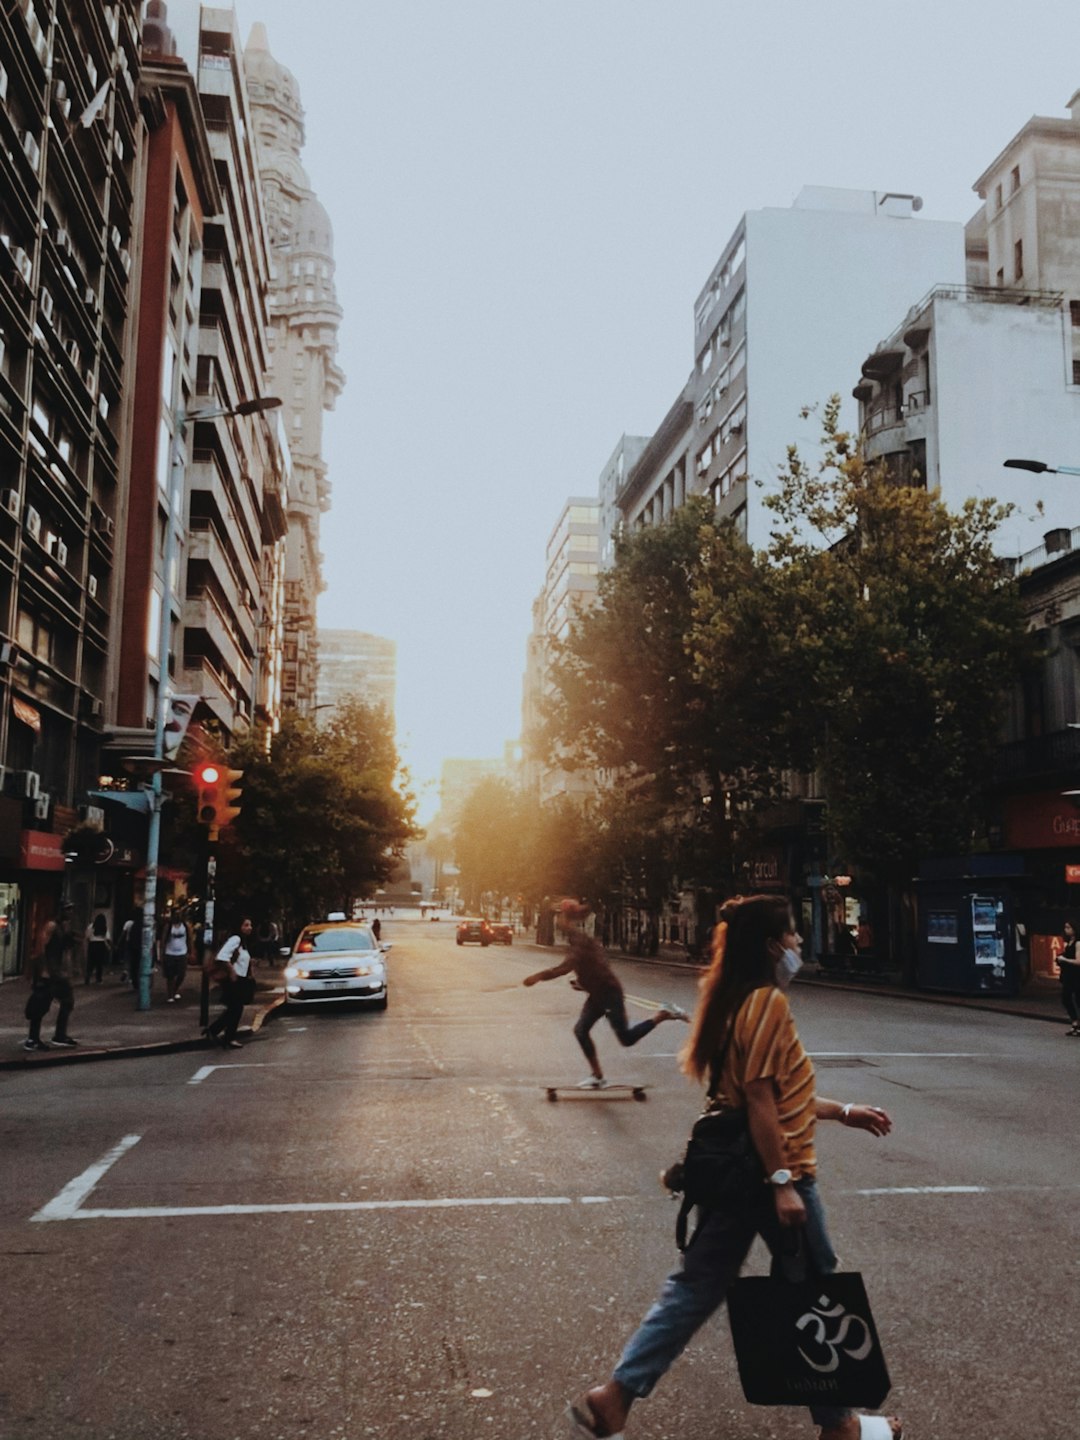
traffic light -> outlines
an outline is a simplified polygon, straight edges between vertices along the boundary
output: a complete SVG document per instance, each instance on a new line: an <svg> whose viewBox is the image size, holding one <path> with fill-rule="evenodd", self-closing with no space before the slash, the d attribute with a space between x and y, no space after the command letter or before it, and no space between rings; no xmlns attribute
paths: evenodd
<svg viewBox="0 0 1080 1440"><path fill-rule="evenodd" d="M243 771L230 769L216 762L204 762L194 771L198 790L197 816L200 823L208 827L211 839L216 838L218 831L235 819L240 812L239 800L242 793L238 785L243 776Z"/></svg>

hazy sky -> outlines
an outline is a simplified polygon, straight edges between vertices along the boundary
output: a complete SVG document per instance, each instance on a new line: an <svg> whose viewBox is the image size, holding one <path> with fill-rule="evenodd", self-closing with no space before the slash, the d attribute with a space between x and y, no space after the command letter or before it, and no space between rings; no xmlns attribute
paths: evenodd
<svg viewBox="0 0 1080 1440"><path fill-rule="evenodd" d="M651 434L692 368L692 303L743 211L790 204L804 183L920 193L927 217L965 221L979 203L970 186L1030 115L1061 115L1080 84L1080 4L1075 0L912 0L883 10L856 0L381 0L235 0L242 35L262 19L275 56L297 76L307 114L306 168L334 223L345 391L325 429L334 503L321 532L329 588L320 600L320 623L392 636L398 643L398 738L418 784L437 776L443 756L495 756L519 732L521 681L531 604L542 583L545 545L567 495L595 492L597 477L622 433ZM862 355L835 384L848 387Z"/></svg>

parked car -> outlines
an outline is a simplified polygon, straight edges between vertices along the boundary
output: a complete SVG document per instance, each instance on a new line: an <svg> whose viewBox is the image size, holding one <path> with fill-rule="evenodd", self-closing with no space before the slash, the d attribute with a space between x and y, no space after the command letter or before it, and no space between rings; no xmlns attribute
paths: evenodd
<svg viewBox="0 0 1080 1440"><path fill-rule="evenodd" d="M376 1009L385 1010L389 1001L385 957L392 944L378 942L369 925L355 922L310 924L300 932L290 954L284 973L284 994L287 1005L299 1005L358 1000L368 1002Z"/></svg>
<svg viewBox="0 0 1080 1440"><path fill-rule="evenodd" d="M513 928L511 924L504 922L487 922L492 942L507 945L511 945L513 941Z"/></svg>
<svg viewBox="0 0 1080 1440"><path fill-rule="evenodd" d="M461 945L468 943L478 943L485 947L490 944L492 938L490 928L485 920L481 918L464 918L458 924L456 934L456 944Z"/></svg>

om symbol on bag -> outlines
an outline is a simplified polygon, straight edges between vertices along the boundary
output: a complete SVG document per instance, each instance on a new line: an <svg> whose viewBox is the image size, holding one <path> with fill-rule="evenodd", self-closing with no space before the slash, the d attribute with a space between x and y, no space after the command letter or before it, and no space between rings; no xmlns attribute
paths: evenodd
<svg viewBox="0 0 1080 1440"><path fill-rule="evenodd" d="M799 1353L809 1366L820 1373L829 1374L839 1368L841 1351L855 1362L865 1359L871 1352L873 1345L869 1327L861 1317L846 1312L841 1304L832 1305L827 1295L822 1295L815 1306L795 1322L799 1331L811 1331L810 1340L820 1354L823 1350L827 1357L823 1364L816 1360L799 1345Z"/></svg>

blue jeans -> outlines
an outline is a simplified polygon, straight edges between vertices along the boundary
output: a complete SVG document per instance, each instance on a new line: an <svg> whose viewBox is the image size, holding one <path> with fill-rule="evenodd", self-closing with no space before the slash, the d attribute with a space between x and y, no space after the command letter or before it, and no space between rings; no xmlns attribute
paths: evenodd
<svg viewBox="0 0 1080 1440"><path fill-rule="evenodd" d="M736 1279L757 1233L762 1236L776 1261L784 1251L784 1234L777 1221L772 1196L767 1191L759 1208L744 1217L707 1211L684 1254L681 1268L668 1277L659 1296L626 1346L614 1371L614 1379L634 1397L645 1398L673 1363L699 1328L722 1304L730 1284ZM795 1181L807 1210L802 1242L811 1268L822 1275L834 1273L838 1262L827 1233L823 1207L812 1177ZM833 1406L813 1406L809 1409L815 1425L834 1427L854 1412Z"/></svg>
<svg viewBox="0 0 1080 1440"><path fill-rule="evenodd" d="M621 1045L631 1047L655 1028L658 1022L655 1018L648 1018L630 1027L627 1019L624 995L621 989L608 988L595 997L591 995L586 999L573 1032L590 1065L597 1061L597 1053L589 1032L602 1017L606 1016Z"/></svg>

